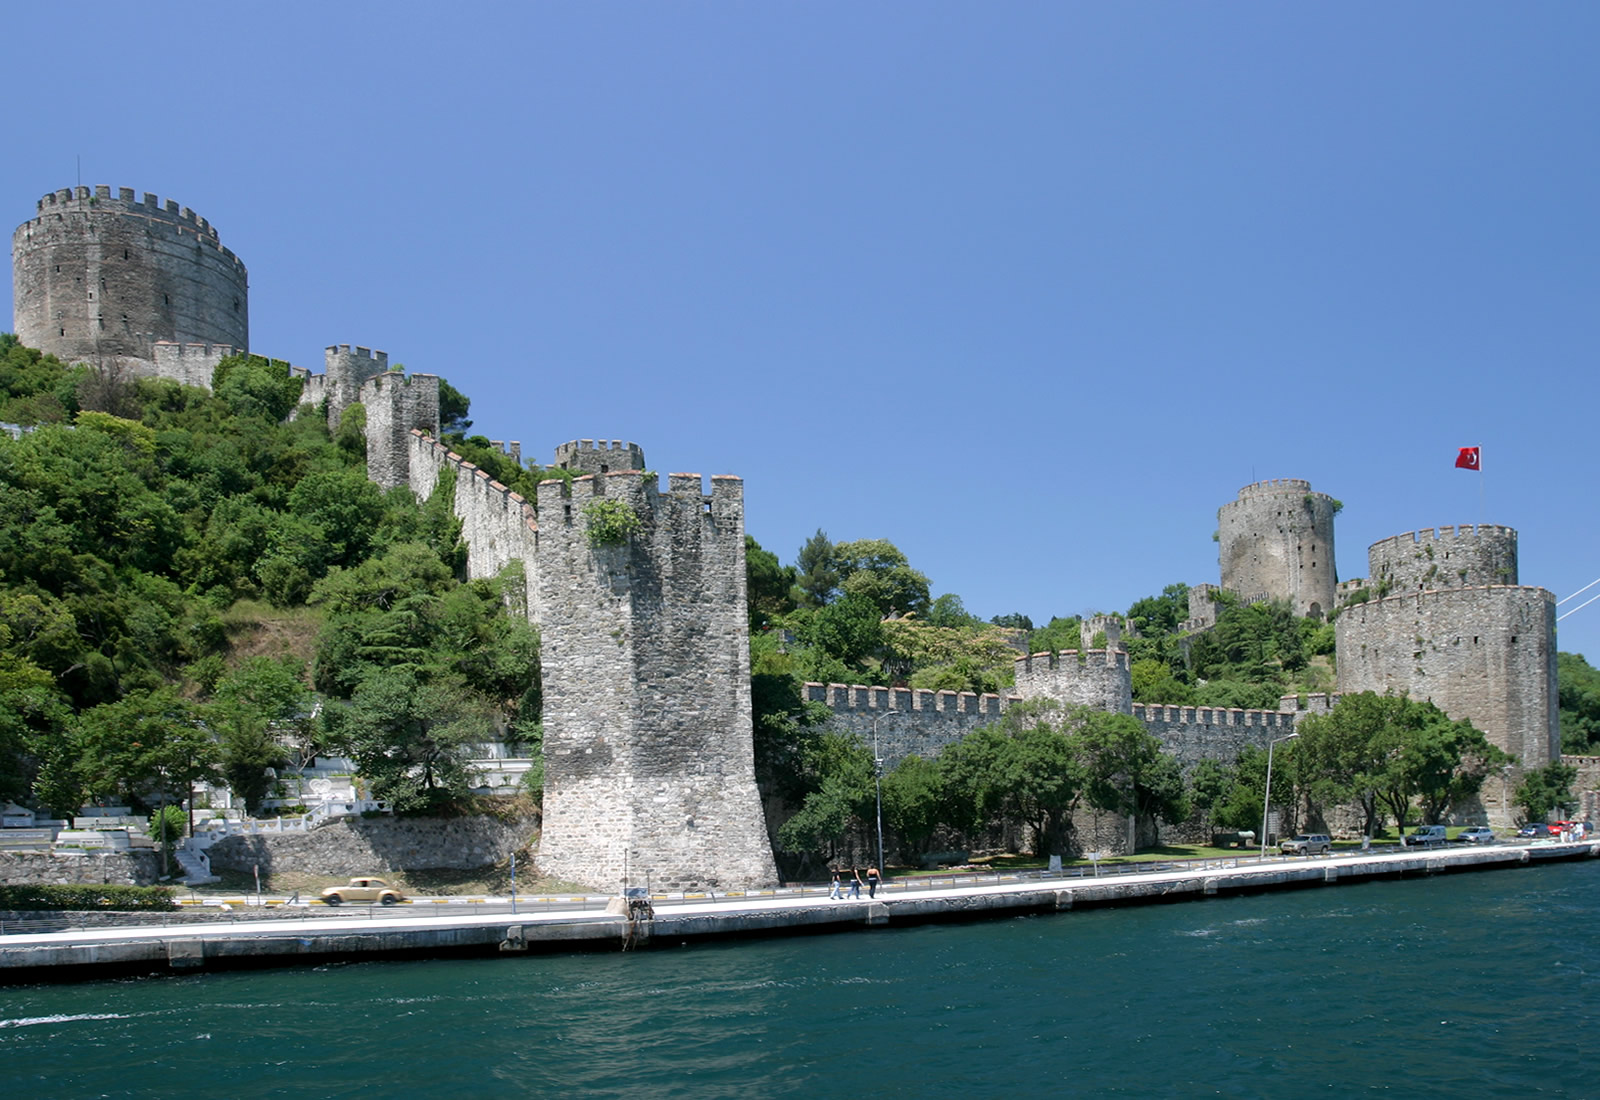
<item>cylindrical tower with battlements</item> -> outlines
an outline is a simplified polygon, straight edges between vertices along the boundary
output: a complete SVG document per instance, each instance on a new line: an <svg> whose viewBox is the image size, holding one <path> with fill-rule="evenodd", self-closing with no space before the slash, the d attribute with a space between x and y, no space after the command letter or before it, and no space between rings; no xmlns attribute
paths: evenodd
<svg viewBox="0 0 1600 1100"><path fill-rule="evenodd" d="M242 351L248 348L247 268L219 239L216 229L189 209L146 192L140 202L131 188L119 188L116 196L104 185L56 191L39 200L36 217L20 225L13 234L14 328L20 341L71 362L153 361L155 342L227 346Z"/></svg>
<svg viewBox="0 0 1600 1100"><path fill-rule="evenodd" d="M1518 585L1518 535L1514 528L1490 525L1427 528L1381 540L1369 546L1369 575L1366 586L1376 589L1379 596L1398 595L1420 591L1446 588Z"/></svg>
<svg viewBox="0 0 1600 1100"><path fill-rule="evenodd" d="M1554 596L1542 588L1513 585L1411 591L1345 607L1335 622L1339 692L1394 692L1432 702L1454 719L1468 720L1528 769L1540 768L1559 756L1560 743Z"/></svg>
<svg viewBox="0 0 1600 1100"><path fill-rule="evenodd" d="M1333 608L1336 577L1334 530L1335 501L1326 494L1312 491L1309 482L1301 479L1276 479L1250 484L1239 491L1237 499L1226 504L1218 512L1219 561L1222 587L1248 600L1286 600L1298 616L1321 617Z"/></svg>

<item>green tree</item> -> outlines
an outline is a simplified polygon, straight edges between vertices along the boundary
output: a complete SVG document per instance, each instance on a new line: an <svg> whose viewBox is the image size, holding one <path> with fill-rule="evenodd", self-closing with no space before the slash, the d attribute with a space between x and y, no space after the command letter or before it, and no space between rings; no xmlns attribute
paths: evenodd
<svg viewBox="0 0 1600 1100"><path fill-rule="evenodd" d="M907 558L893 543L883 539L866 539L836 544L833 548L833 561L842 578L841 585L846 594L866 598L877 607L881 615L925 612L929 603L929 581L925 575L910 567Z"/></svg>
<svg viewBox="0 0 1600 1100"><path fill-rule="evenodd" d="M1188 585L1180 582L1167 585L1159 596L1146 597L1134 602L1127 612L1127 620L1140 634L1153 635L1174 633L1188 617Z"/></svg>
<svg viewBox="0 0 1600 1100"><path fill-rule="evenodd" d="M291 758L285 740L309 747L312 733L312 694L304 684L305 664L292 658L251 657L219 681L207 721L218 737L221 775L234 795L241 799L250 815L258 815L272 785L268 770L283 766Z"/></svg>
<svg viewBox="0 0 1600 1100"><path fill-rule="evenodd" d="M1514 797L1515 803L1524 809L1529 822L1544 822L1553 811L1565 809L1575 803L1571 787L1577 776L1577 768L1554 760L1544 767L1527 773L1517 787Z"/></svg>
<svg viewBox="0 0 1600 1100"><path fill-rule="evenodd" d="M1558 688L1562 753L1569 755L1587 755L1600 753L1600 671L1592 667L1582 655L1560 652L1558 656Z"/></svg>
<svg viewBox="0 0 1600 1100"><path fill-rule="evenodd" d="M377 669L361 682L348 704L329 705L323 712L325 743L351 759L377 799L389 802L397 813L435 810L460 799L470 791L468 764L475 744L492 738L493 709L459 678L447 675L428 676L410 665Z"/></svg>
<svg viewBox="0 0 1600 1100"><path fill-rule="evenodd" d="M792 592L797 580L796 568L782 566L776 554L763 549L753 537L745 535L749 625L752 632L763 629L795 608Z"/></svg>
<svg viewBox="0 0 1600 1100"><path fill-rule="evenodd" d="M1010 707L998 723L974 731L942 752L938 762L945 797L945 819L955 828L972 833L996 824L1015 824L1028 829L1036 855L1059 853L1070 847L1071 816L1084 782L1074 744L1062 727L1063 712L1049 700L1036 700Z"/></svg>
<svg viewBox="0 0 1600 1100"><path fill-rule="evenodd" d="M1075 716L1076 728L1074 739L1088 804L1100 810L1151 821L1177 822L1186 818L1191 812L1178 760L1163 751L1160 741L1132 716L1093 710L1079 710Z"/></svg>
<svg viewBox="0 0 1600 1100"><path fill-rule="evenodd" d="M914 859L927 851L930 839L942 821L945 801L942 777L938 763L915 755L904 757L882 780L883 808L885 822L899 839L902 855Z"/></svg>
<svg viewBox="0 0 1600 1100"><path fill-rule="evenodd" d="M836 563L834 545L820 528L801 548L796 559L796 583L795 600L801 607L818 608L828 604L837 594L840 581L840 573Z"/></svg>

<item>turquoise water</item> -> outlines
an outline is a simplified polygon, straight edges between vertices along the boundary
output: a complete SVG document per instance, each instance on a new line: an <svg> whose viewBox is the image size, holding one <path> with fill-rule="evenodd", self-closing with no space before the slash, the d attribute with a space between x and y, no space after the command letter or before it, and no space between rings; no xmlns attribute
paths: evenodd
<svg viewBox="0 0 1600 1100"><path fill-rule="evenodd" d="M1090 1094L1141 1096L1600 1096L1600 1054L1591 1053L1600 1023L1600 863L1586 863L1138 908L616 954L349 965L0 990L0 1084L6 1097L344 1097L364 1094L736 1096Z"/></svg>

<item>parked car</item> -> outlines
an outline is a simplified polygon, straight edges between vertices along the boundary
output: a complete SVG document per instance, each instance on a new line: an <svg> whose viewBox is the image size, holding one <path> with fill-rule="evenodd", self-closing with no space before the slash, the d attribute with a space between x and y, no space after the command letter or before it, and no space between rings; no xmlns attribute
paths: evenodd
<svg viewBox="0 0 1600 1100"><path fill-rule="evenodd" d="M1290 838L1283 840L1280 844L1280 850L1286 854L1302 854L1306 855L1325 854L1331 851L1331 837L1325 834L1298 834Z"/></svg>
<svg viewBox="0 0 1600 1100"><path fill-rule="evenodd" d="M1547 838L1553 835L1551 826L1543 823L1529 823L1519 828L1517 838Z"/></svg>
<svg viewBox="0 0 1600 1100"><path fill-rule="evenodd" d="M348 885L325 888L320 895L326 905L335 906L348 902L358 903L363 902L370 904L376 902L386 906L394 905L406 900L405 895L383 879L367 877L350 878Z"/></svg>
<svg viewBox="0 0 1600 1100"><path fill-rule="evenodd" d="M1486 826L1472 826L1461 830L1457 837L1459 841L1472 844L1492 844L1496 842L1496 837L1492 829Z"/></svg>
<svg viewBox="0 0 1600 1100"><path fill-rule="evenodd" d="M1419 827L1411 834L1402 839L1402 846L1426 846L1430 847L1444 844L1447 839L1447 831L1444 825L1424 825Z"/></svg>

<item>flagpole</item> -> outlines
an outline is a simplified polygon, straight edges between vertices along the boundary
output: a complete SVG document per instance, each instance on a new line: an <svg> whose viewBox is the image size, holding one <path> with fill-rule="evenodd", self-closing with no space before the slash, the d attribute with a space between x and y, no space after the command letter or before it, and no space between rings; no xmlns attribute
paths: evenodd
<svg viewBox="0 0 1600 1100"><path fill-rule="evenodd" d="M1478 528L1481 534L1482 522L1482 516L1484 512L1486 492L1484 481L1483 458L1483 448L1481 443L1478 447L1478 467L1480 491L1479 498Z"/></svg>

